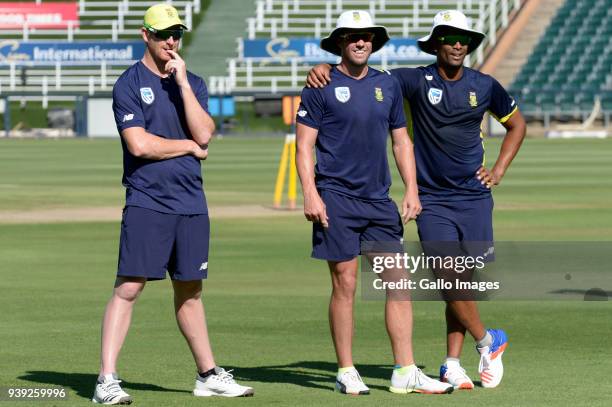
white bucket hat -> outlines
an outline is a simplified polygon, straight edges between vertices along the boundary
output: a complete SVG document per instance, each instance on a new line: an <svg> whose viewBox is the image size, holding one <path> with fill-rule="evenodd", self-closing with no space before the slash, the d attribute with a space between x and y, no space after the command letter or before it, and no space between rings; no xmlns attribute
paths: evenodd
<svg viewBox="0 0 612 407"><path fill-rule="evenodd" d="M348 32L371 32L375 35L372 41L372 53L378 51L389 39L386 27L374 25L371 17L368 12L361 10L350 10L342 13L338 18L336 28L330 33L328 37L322 39L319 46L324 50L339 56L341 55L341 50L337 43L337 38L342 34Z"/></svg>
<svg viewBox="0 0 612 407"><path fill-rule="evenodd" d="M418 40L419 49L429 54L435 55L437 39L441 32L450 31L468 35L471 37L471 41L468 45L468 54L475 50L481 43L485 37L484 33L471 29L468 23L467 17L461 12L456 10L446 10L437 13L434 18L433 26L430 34Z"/></svg>

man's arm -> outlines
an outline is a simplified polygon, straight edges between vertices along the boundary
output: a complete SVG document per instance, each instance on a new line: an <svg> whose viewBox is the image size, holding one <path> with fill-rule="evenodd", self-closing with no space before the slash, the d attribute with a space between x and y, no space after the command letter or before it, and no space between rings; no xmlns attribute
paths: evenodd
<svg viewBox="0 0 612 407"><path fill-rule="evenodd" d="M326 63L324 64L319 64L312 68L308 73L306 82L306 86L310 88L322 88L331 82L330 73L332 66Z"/></svg>
<svg viewBox="0 0 612 407"><path fill-rule="evenodd" d="M328 218L326 212L326 207L319 194L316 188L314 170L314 158L313 151L318 134L318 130L297 122L296 129L296 164L302 187L304 198L304 213L306 218L310 221L320 223L325 227L328 227Z"/></svg>
<svg viewBox="0 0 612 407"><path fill-rule="evenodd" d="M147 132L141 127L130 127L122 131L121 134L126 143L128 149L135 157L152 160L163 160L186 155L192 155L198 159L202 160L206 159L208 153L207 149L201 148L195 141L187 139L181 140L166 139Z"/></svg>
<svg viewBox="0 0 612 407"><path fill-rule="evenodd" d="M518 109L502 124L506 129L506 134L503 141L498 158L496 162L490 171L483 166L479 168L476 174L481 183L488 188L499 184L520 148L526 133L526 123L521 113Z"/></svg>
<svg viewBox="0 0 612 407"><path fill-rule="evenodd" d="M416 167L412 141L410 139L406 127L391 130L392 142L392 146L394 158L405 187L405 192L401 207L401 215L404 223L414 219L420 214L422 209L418 194L418 190L416 178Z"/></svg>
<svg viewBox="0 0 612 407"><path fill-rule="evenodd" d="M166 71L174 73L175 80L181 89L182 96L187 124L194 141L200 146L205 147L210 141L215 129L215 125L213 120L207 112L203 109L195 95L187 78L186 67L184 60L176 52L169 50L168 52L174 57L166 65Z"/></svg>

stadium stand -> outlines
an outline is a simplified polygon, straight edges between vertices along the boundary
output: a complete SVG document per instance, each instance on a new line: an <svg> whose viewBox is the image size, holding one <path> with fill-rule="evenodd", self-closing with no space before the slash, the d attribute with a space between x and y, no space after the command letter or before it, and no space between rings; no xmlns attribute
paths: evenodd
<svg viewBox="0 0 612 407"><path fill-rule="evenodd" d="M85 0L77 0L78 6L78 21L73 21L64 29L45 29L29 28L26 23L21 29L1 30L3 39L40 40L56 39L69 41L78 40L102 39L114 41L121 39L133 39L142 24L142 17L146 9L157 1L129 0L114 1L104 0L89 1ZM192 1L168 1L178 10L181 17L188 27L191 27L193 14L199 14L201 7L200 0ZM43 2L39 0L38 4Z"/></svg>
<svg viewBox="0 0 612 407"><path fill-rule="evenodd" d="M78 21L68 21L67 27L50 29L31 28L26 24L20 29L2 29L0 43L0 96L17 96L23 99L34 100L42 100L44 107L48 100L74 100L75 95L93 95L109 93L119 75L135 60L140 59L139 54L121 62L115 61L111 57L97 61L77 62L48 61L44 62L30 62L22 60L18 55L7 59L7 53L19 53L19 45L41 41L50 41L60 44L77 44L83 41L90 41L112 43L123 40L139 41L139 31L145 10L157 1L126 0L116 1L99 0L95 1L79 0L77 4L78 10ZM191 27L193 23L193 16L201 12L201 0L168 2L176 7L187 26Z"/></svg>
<svg viewBox="0 0 612 407"><path fill-rule="evenodd" d="M413 1L397 0L258 0L256 3L256 16L247 19L246 40L269 39L276 44L286 39L297 38L319 38L331 31L340 12L347 9L363 9L369 11L375 18L376 23L387 27L392 37L415 39L428 33L435 13L443 9L460 9L470 18L474 27L487 33L487 39L468 64L481 64L488 48L494 46L499 32L507 27L512 14L522 6L519 0L419 0ZM243 56L245 39L238 38L238 57L228 60L228 77L211 77L209 82L212 93L230 92L237 94L298 92L301 88L306 72L314 65L315 61L293 56L289 53L283 53L267 58L251 58ZM416 64L389 61L383 58L379 67L415 66Z"/></svg>
<svg viewBox="0 0 612 407"><path fill-rule="evenodd" d="M560 8L511 86L511 91L518 100L528 119L544 121L544 127L548 127L551 120L560 121L578 120L583 121L591 114L596 106L600 106L604 126L609 127L612 113L612 11L609 0L566 0L564 5Z"/></svg>

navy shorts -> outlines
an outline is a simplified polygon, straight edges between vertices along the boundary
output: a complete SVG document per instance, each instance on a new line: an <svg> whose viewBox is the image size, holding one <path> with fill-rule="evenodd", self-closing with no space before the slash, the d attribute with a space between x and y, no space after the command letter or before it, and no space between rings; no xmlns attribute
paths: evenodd
<svg viewBox="0 0 612 407"><path fill-rule="evenodd" d="M493 243L493 228L492 221L493 201L492 196L484 199L466 201L430 202L422 202L422 211L416 220L420 242L462 242L461 251L468 254L480 256L492 249ZM450 250L448 245L442 245L446 250ZM491 255L487 261L491 261L495 257Z"/></svg>
<svg viewBox="0 0 612 407"><path fill-rule="evenodd" d="M118 269L117 275L125 277L144 277L148 280L156 280L165 279L167 270L172 280L189 281L207 278L210 228L208 215L183 215L167 214L144 208L129 206L124 208L121 230Z"/></svg>
<svg viewBox="0 0 612 407"><path fill-rule="evenodd" d="M344 261L353 259L361 253L361 245L366 242L401 242L403 238L403 225L396 205L391 199L384 201L366 201L350 197L327 190L321 190L320 195L326 206L329 227L325 228L319 223L313 223L313 235L312 239L313 245L312 257L332 261Z"/></svg>

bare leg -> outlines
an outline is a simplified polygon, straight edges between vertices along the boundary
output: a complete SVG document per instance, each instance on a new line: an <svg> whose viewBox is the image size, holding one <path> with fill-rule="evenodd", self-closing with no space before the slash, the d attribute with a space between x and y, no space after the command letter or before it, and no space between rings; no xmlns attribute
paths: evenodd
<svg viewBox="0 0 612 407"><path fill-rule="evenodd" d="M413 325L412 306L411 301L403 300L405 301L391 300L387 298L385 309L385 319L387 331L390 339L396 365L403 366L408 366L414 364L414 359L412 345L412 329Z"/></svg>
<svg viewBox="0 0 612 407"><path fill-rule="evenodd" d="M451 333L451 327L448 323L449 320L448 315L452 313L453 321L452 319L453 327L459 326L463 326L463 333L466 329L471 334L475 341L479 341L485 336L486 332L483 324L480 318L476 302L474 301L447 301L447 319L448 346L449 356L458 357L461 351L464 333L462 334L456 331ZM456 353L457 356L451 356ZM460 335L461 339L457 340ZM453 354L450 353L452 350Z"/></svg>
<svg viewBox="0 0 612 407"><path fill-rule="evenodd" d="M329 320L331 332L336 352L339 367L346 367L353 366L352 353L352 341L354 325L353 316L354 294L355 296L358 262L357 258L348 261L338 262L328 261L332 283L332 292L329 307Z"/></svg>
<svg viewBox="0 0 612 407"><path fill-rule="evenodd" d="M196 280L194 281L173 281L174 293L174 301L176 317L179 328L181 332L187 341L194 358L198 371L203 372L211 369L216 366L210 344L205 317L204 306L201 300L202 280Z"/></svg>
<svg viewBox="0 0 612 407"><path fill-rule="evenodd" d="M447 357L455 358L459 359L462 351L466 329L455 316L447 303L445 312L447 328Z"/></svg>
<svg viewBox="0 0 612 407"><path fill-rule="evenodd" d="M108 303L105 312L102 325L101 352L101 360L100 373L104 375L116 372L116 362L129 328L134 304L139 295L142 291L146 283L146 279L142 278L135 278L117 277L112 297Z"/></svg>

